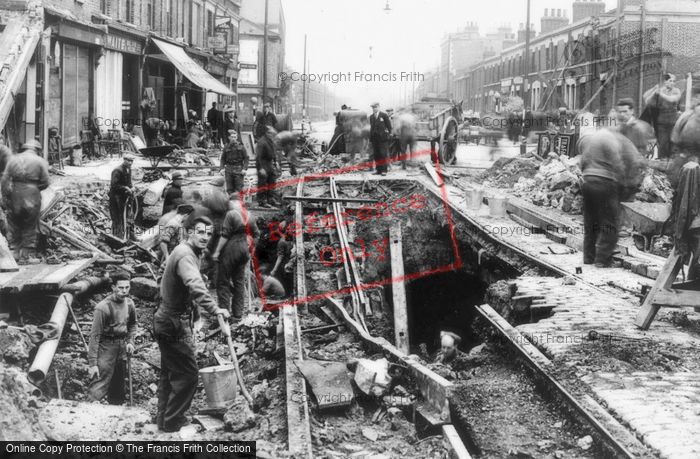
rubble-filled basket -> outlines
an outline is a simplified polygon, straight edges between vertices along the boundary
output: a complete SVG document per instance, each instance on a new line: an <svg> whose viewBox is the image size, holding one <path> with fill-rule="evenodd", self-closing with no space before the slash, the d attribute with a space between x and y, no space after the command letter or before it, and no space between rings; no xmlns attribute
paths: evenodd
<svg viewBox="0 0 700 459"><path fill-rule="evenodd" d="M231 365L218 365L204 368L198 371L203 381L207 402L209 407L214 409L221 408L228 408L235 399L237 394L237 378L235 372L235 367Z"/></svg>

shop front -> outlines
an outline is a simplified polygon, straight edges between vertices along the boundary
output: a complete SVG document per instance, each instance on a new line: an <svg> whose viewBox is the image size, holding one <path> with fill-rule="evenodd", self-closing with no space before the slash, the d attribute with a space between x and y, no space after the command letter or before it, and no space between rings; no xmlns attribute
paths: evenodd
<svg viewBox="0 0 700 459"><path fill-rule="evenodd" d="M45 109L46 125L49 130L56 128L61 136L61 148L69 148L80 143L80 132L87 128L87 122L94 110L95 63L103 57L104 29L97 26L74 22L62 18L51 26L52 32L50 49L51 53L48 59L49 72L48 93Z"/></svg>

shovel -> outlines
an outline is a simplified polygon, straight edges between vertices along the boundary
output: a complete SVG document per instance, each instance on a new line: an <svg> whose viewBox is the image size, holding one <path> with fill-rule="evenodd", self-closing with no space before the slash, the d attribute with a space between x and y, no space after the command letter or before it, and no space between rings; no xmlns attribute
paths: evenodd
<svg viewBox="0 0 700 459"><path fill-rule="evenodd" d="M252 410L253 408L253 399L245 387L243 377L239 365L236 353L234 348L229 325L220 313L217 317L221 331L226 337L228 346L235 369L236 374L238 379L242 395L246 400Z"/></svg>
<svg viewBox="0 0 700 459"><path fill-rule="evenodd" d="M131 355L127 353L127 371L128 375L129 395L129 406L133 406L133 388L132 381L131 360Z"/></svg>

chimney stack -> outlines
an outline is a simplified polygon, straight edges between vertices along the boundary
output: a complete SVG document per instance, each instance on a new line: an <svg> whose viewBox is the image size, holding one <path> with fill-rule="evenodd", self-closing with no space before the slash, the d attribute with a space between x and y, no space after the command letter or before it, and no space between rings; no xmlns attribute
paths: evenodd
<svg viewBox="0 0 700 459"><path fill-rule="evenodd" d="M606 6L604 2L599 0L576 0L573 4L573 17L572 19L574 23L585 19L588 19L594 16L599 16L605 12Z"/></svg>
<svg viewBox="0 0 700 459"><path fill-rule="evenodd" d="M563 15L561 9L557 9L551 8L551 14L547 14L548 12L546 8L544 14L541 18L541 29L540 34L546 34L559 29L566 27L569 23L567 16L565 11Z"/></svg>

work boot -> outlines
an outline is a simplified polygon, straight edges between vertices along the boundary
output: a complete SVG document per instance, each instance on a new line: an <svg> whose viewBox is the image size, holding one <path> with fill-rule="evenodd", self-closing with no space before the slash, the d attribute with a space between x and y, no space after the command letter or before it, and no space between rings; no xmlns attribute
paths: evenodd
<svg viewBox="0 0 700 459"><path fill-rule="evenodd" d="M190 424L190 420L183 416L182 419L177 422L173 425L169 425L163 424L163 426L162 430L165 432L177 432L183 427Z"/></svg>

